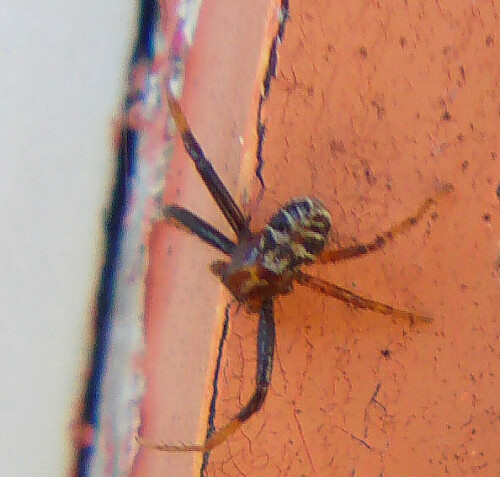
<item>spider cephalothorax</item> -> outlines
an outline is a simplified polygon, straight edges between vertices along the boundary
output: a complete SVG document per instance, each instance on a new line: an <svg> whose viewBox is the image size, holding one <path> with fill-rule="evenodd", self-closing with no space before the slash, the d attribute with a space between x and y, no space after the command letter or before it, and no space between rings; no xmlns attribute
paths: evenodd
<svg viewBox="0 0 500 477"><path fill-rule="evenodd" d="M315 262L330 263L362 256L380 249L397 236L417 224L429 208L441 196L452 190L452 185L447 185L421 203L415 214L396 224L388 230L376 236L372 241L342 248L331 246L328 241L332 226L330 214L319 200L305 197L292 200L278 211L260 232L251 232L249 223L207 159L191 131L179 105L172 95L168 94L169 107L178 129L182 136L186 149L206 186L236 235L236 241L232 241L221 232L185 208L175 205L168 205L163 208L162 218L179 227L186 229L227 256L230 261L220 260L212 263L211 268L237 300L251 312L259 313L256 385L254 393L242 410L225 426L199 445L174 445L155 443L140 439L144 445L163 451L208 451L222 442L263 406L271 378L275 340L273 301L276 296L290 293L294 281L323 294L337 298L355 307L368 309L398 318L408 319L412 324L418 321L429 323L433 319L359 296L350 291L301 271L301 267Z"/></svg>

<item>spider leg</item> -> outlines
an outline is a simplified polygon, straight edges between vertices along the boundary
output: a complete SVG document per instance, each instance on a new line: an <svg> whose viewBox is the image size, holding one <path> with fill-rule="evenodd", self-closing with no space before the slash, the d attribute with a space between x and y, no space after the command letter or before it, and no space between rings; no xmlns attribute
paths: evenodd
<svg viewBox="0 0 500 477"><path fill-rule="evenodd" d="M215 228L196 215L185 208L174 205L168 205L163 207L160 218L172 223L176 227L185 230L198 236L201 240L229 256L237 245Z"/></svg>
<svg viewBox="0 0 500 477"><path fill-rule="evenodd" d="M181 135L187 152L193 161L198 172L224 216L238 237L249 235L250 233L247 220L209 161L206 157L202 149L193 134L179 104L172 94L167 89L167 97L169 106L172 116Z"/></svg>
<svg viewBox="0 0 500 477"><path fill-rule="evenodd" d="M308 287L316 291L332 297L336 298L357 308L366 309L396 318L401 318L408 319L412 325L417 321L428 323L435 321L431 318L404 310L398 309L386 304L368 299L355 294L353 292L321 279L299 271L297 271L294 276L298 283Z"/></svg>
<svg viewBox="0 0 500 477"><path fill-rule="evenodd" d="M414 215L406 218L400 222L394 225L388 230L376 236L375 239L369 242L338 249L327 249L322 252L318 258L318 262L323 263L334 262L349 259L367 254L378 250L384 247L388 242L392 241L399 235L407 231L412 227L418 224L431 206L437 203L438 199L454 190L452 184L446 184L443 188L433 195L426 198L420 205Z"/></svg>
<svg viewBox="0 0 500 477"><path fill-rule="evenodd" d="M201 445L171 445L152 442L139 437L138 440L141 445L162 451L175 452L175 451L182 452L188 451L205 452L209 451L223 442L231 435L240 428L242 424L261 408L265 400L270 383L272 371L275 342L275 328L273 308L273 299L267 299L263 303L260 313L259 328L258 326L257 357L256 388L253 395L244 408L225 426L217 431Z"/></svg>

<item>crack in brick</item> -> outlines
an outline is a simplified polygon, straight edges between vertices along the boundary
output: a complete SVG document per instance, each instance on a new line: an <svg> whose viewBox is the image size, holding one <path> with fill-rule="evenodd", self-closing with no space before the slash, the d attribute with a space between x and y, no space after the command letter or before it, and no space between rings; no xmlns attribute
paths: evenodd
<svg viewBox="0 0 500 477"><path fill-rule="evenodd" d="M294 400L293 405L293 413L302 442L303 442L304 448L314 475L316 474L316 472L311 454L308 447L303 431L302 426L298 417L298 414L296 406L296 402Z"/></svg>
<svg viewBox="0 0 500 477"><path fill-rule="evenodd" d="M226 304L224 314L225 316L218 348L218 352L212 385L212 396L210 404L210 409L206 436L207 440L215 431L215 423L214 425L216 410L216 406L218 394L218 383L224 347L227 337L229 325L229 316L230 304ZM203 477L209 462L210 452L205 452L203 456L203 462L200 471L200 477Z"/></svg>
<svg viewBox="0 0 500 477"><path fill-rule="evenodd" d="M276 74L278 59L278 45L282 43L284 36L286 22L289 20L289 0L282 0L279 12L278 25L278 29L276 35L272 41L271 47L269 53L269 59L267 69L263 80L262 91L259 101L257 117L257 138L258 138L256 155L257 161L257 166L255 172L256 176L261 184L262 189L265 189L265 184L262 172L264 165L264 160L262 154L266 131L266 127L262 120L262 110L264 102L269 95L271 84L271 79L276 78Z"/></svg>

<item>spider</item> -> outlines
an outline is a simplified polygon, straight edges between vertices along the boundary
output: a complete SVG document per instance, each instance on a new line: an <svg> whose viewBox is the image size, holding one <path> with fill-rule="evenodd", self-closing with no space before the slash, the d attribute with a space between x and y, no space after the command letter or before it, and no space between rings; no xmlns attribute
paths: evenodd
<svg viewBox="0 0 500 477"><path fill-rule="evenodd" d="M330 263L362 256L380 249L399 235L417 224L438 198L452 190L452 186L448 184L422 202L415 213L377 236L371 241L342 248L327 246L332 227L332 220L329 212L318 199L306 197L293 199L273 216L262 231L251 232L249 220L244 215L208 160L192 132L177 100L168 91L167 96L170 110L186 149L202 179L220 210L235 233L238 240L234 241L190 211L177 205L165 205L162 211L161 219L188 231L229 257L229 261L217 260L210 265L211 270L223 283L239 303L252 313L259 313L256 382L255 391L245 406L223 427L199 445L174 445L152 442L139 437L141 445L163 451L209 451L223 442L263 406L271 380L275 342L275 327L273 305L274 297L291 293L293 282L309 287L315 291L341 300L357 308L367 309L397 318L407 318L412 325L416 322L431 323L434 319L359 296L348 290L301 271L301 266L316 263Z"/></svg>

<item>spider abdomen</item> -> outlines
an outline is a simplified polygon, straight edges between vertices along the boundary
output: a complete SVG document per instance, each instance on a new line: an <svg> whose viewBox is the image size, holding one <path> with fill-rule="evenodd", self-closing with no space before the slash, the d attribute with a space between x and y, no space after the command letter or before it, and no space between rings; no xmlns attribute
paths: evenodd
<svg viewBox="0 0 500 477"><path fill-rule="evenodd" d="M305 264L309 264L315 261L318 254L325 248L332 225L330 214L324 206L316 199L304 197L293 200L281 209L274 215L261 233L258 247L262 260L262 266L271 272L280 275L286 271L290 271Z"/></svg>

